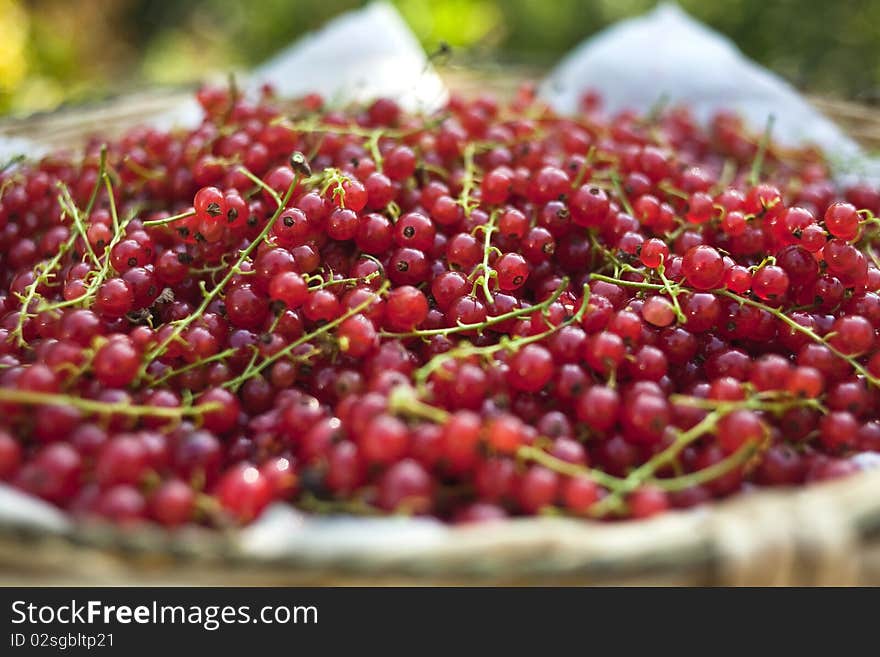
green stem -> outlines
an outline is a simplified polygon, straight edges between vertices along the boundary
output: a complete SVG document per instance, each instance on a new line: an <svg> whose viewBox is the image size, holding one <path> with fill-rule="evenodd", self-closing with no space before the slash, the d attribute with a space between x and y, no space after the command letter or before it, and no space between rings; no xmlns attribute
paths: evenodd
<svg viewBox="0 0 880 657"><path fill-rule="evenodd" d="M379 146L379 141L384 134L385 134L383 129L374 129L371 133L367 141L367 147L371 154L378 172L383 172L383 167L384 161Z"/></svg>
<svg viewBox="0 0 880 657"><path fill-rule="evenodd" d="M164 171L159 169L148 169L144 167L129 156L125 156L122 163L125 167L144 180L154 180L162 178L164 174Z"/></svg>
<svg viewBox="0 0 880 657"><path fill-rule="evenodd" d="M304 275L304 278L308 284L313 280L322 280L318 285L309 285L309 290L314 291L338 285L358 285L364 283L370 283L381 275L381 272L377 270L363 277L346 278L340 279L331 279L326 281L319 275Z"/></svg>
<svg viewBox="0 0 880 657"><path fill-rule="evenodd" d="M655 474L666 465L673 464L684 449L703 436L715 431L720 420L728 414L741 409L764 411L779 414L796 407L822 408L815 399L783 398L775 393L760 393L750 398L736 401L717 401L677 395L671 398L672 403L686 403L711 410L701 421L686 431L680 432L669 446L629 473L621 485L605 498L595 504L590 514L601 517L620 507L623 497L645 483L649 483L668 491L682 490L690 486L715 480L745 462L758 446L748 443L733 454L703 470L671 478L656 478Z"/></svg>
<svg viewBox="0 0 880 657"><path fill-rule="evenodd" d="M665 266L662 262L657 269L658 275L663 283L663 285L670 297L677 320L683 324L687 322L687 318L682 310L678 299L678 295L681 290L680 286L674 286L665 275Z"/></svg>
<svg viewBox="0 0 880 657"><path fill-rule="evenodd" d="M477 146L475 142L470 142L465 146L463 154L464 166L465 170L459 202L463 209L466 217L469 217L475 206L471 198L471 194L475 186L476 170L474 159Z"/></svg>
<svg viewBox="0 0 880 657"><path fill-rule="evenodd" d="M58 186L60 190L58 201L64 212L72 219L75 229L74 235L82 238L88 255L96 268L100 268L101 264L99 259L87 237L87 230L66 185L59 182Z"/></svg>
<svg viewBox="0 0 880 657"><path fill-rule="evenodd" d="M573 477L586 477L598 484L610 490L615 490L624 485L625 480L608 474L600 470L563 461L534 446L525 445L518 448L517 457L524 461L531 461L563 475Z"/></svg>
<svg viewBox="0 0 880 657"><path fill-rule="evenodd" d="M690 196L689 194L669 183L670 182L663 182L659 183L658 188L664 192L668 195L673 196L686 201L689 200Z"/></svg>
<svg viewBox="0 0 880 657"><path fill-rule="evenodd" d="M627 213L634 216L633 208L621 184L618 172L613 170L610 179L614 188L615 192L619 198Z"/></svg>
<svg viewBox="0 0 880 657"><path fill-rule="evenodd" d="M5 161L0 164L0 174L5 172L17 164L26 161L27 156L23 154L17 154L10 157ZM0 186L0 199L2 199L3 186Z"/></svg>
<svg viewBox="0 0 880 657"><path fill-rule="evenodd" d="M195 215L196 213L194 209L191 209L184 212L161 219L142 222L144 227L151 227L169 224Z"/></svg>
<svg viewBox="0 0 880 657"><path fill-rule="evenodd" d="M211 402L194 406L167 407L136 405L126 402L104 402L72 395L50 393L4 388L0 388L0 403L24 404L29 405L65 405L74 407L86 413L105 416L112 415L122 415L134 417L150 417L176 419L184 417L196 417L215 410L219 410L221 406L219 402Z"/></svg>
<svg viewBox="0 0 880 657"><path fill-rule="evenodd" d="M347 126L338 126L326 124L321 124L314 121L303 121L293 122L286 118L282 118L273 121L274 124L282 126L294 132L305 133L323 133L347 136L355 136L370 139L378 132L382 136L397 138L407 136L412 133L406 131L391 129L379 129L364 128L355 125Z"/></svg>
<svg viewBox="0 0 880 657"><path fill-rule="evenodd" d="M690 429L679 433L671 445L651 458L639 467L631 471L617 489L595 504L590 510L590 514L598 517L602 517L612 510L619 507L623 497L637 488L654 475L657 470L674 461L679 454L689 445L707 433L713 430L722 416L717 410L708 414L698 423Z"/></svg>
<svg viewBox="0 0 880 657"><path fill-rule="evenodd" d="M670 403L685 405L708 410L722 410L726 413L735 410L755 410L767 412L778 415L784 413L794 407L808 407L823 412L827 411L817 399L809 398L796 398L785 392L779 391L767 391L757 393L746 399L735 401L723 401L678 394L670 395Z"/></svg>
<svg viewBox="0 0 880 657"><path fill-rule="evenodd" d="M65 242L61 244L55 256L47 262L40 263L34 269L35 279L25 288L25 293L21 299L22 304L17 323L10 335L10 339L14 338L18 347L28 346L23 334L25 323L33 316L29 311L32 302L36 300L38 287L54 276L53 272L67 253L73 246L78 236L74 231Z"/></svg>
<svg viewBox="0 0 880 657"><path fill-rule="evenodd" d="M237 260L217 285L206 293L199 307L192 313L185 318L175 323L173 331L147 354L142 365L137 378L143 378L150 363L163 353L168 346L181 335L186 328L203 315L207 308L221 293L227 284L239 271L241 266L268 235L289 201L300 180L300 175L296 173L283 198L278 198L278 207L257 237L241 252Z"/></svg>
<svg viewBox="0 0 880 657"><path fill-rule="evenodd" d="M114 236L121 236L122 231L121 231L114 193L111 181L108 172L105 170L100 178L102 180L108 195L108 203L114 230Z"/></svg>
<svg viewBox="0 0 880 657"><path fill-rule="evenodd" d="M500 315L488 317L484 322L471 324L459 324L453 327L433 329L415 330L403 333L387 332L383 331L379 334L383 337L397 338L430 337L440 335L448 335L468 332L481 331L491 326L534 313L545 310L557 300L568 287L569 281L566 277L551 296L541 303L511 311Z"/></svg>
<svg viewBox="0 0 880 657"><path fill-rule="evenodd" d="M449 360L474 356L487 357L497 352L506 350L515 351L529 344L543 340L562 328L576 322L580 321L588 306L590 297L588 285L585 285L581 306L576 313L559 324L537 334L510 339L507 335L502 336L498 343L482 346L478 346L465 342L447 352L436 355L423 366L414 371L413 378L417 385L418 390L423 391L429 377Z"/></svg>
<svg viewBox="0 0 880 657"><path fill-rule="evenodd" d="M572 183L572 190L579 188L583 183L587 172L590 168L596 155L596 147L592 144L589 148L584 160L575 177Z"/></svg>
<svg viewBox="0 0 880 657"><path fill-rule="evenodd" d="M805 335L815 342L826 347L836 356L845 361L857 372L873 385L880 388L880 379L871 374L865 366L855 357L847 354L834 347L828 340L811 329L800 324L780 310L756 300L742 296L725 289L714 289L707 292L734 300L741 304L748 305L762 310L769 313L784 323L792 329ZM592 280L600 280L622 286L655 291L670 291L667 286L645 282L629 281L595 273L590 275ZM678 291L673 293L673 297L685 289L679 285L672 285Z"/></svg>
<svg viewBox="0 0 880 657"><path fill-rule="evenodd" d="M96 181L91 193L83 214L86 218L90 217L100 191L103 178L106 173L107 167L107 145L103 144L100 150L98 174Z"/></svg>
<svg viewBox="0 0 880 657"><path fill-rule="evenodd" d="M705 484L724 476L730 472L746 463L756 452L756 446L750 443L746 443L735 452L714 464L698 471L672 478L664 479L651 479L651 485L668 492L678 492L699 485Z"/></svg>
<svg viewBox="0 0 880 657"><path fill-rule="evenodd" d="M202 367L210 363L223 360L236 353L237 348L230 348L206 358L169 371L159 378L151 381L151 386L158 386L184 373L197 368Z"/></svg>
<svg viewBox="0 0 880 657"><path fill-rule="evenodd" d="M768 117L764 132L759 142L757 151L751 167L748 180L751 186L756 186L760 180L760 176L767 150L770 144L773 125L775 121L775 117L771 113Z"/></svg>
<svg viewBox="0 0 880 657"><path fill-rule="evenodd" d="M24 325L31 316L29 312L30 305L37 298L37 290L40 284L47 281L68 251L73 247L78 236L82 236L87 249L98 267L100 264L87 238L85 229L75 204L66 185L59 183L61 190L58 200L60 206L71 218L76 229L67 240L59 248L58 253L35 273L35 280L26 288L18 323L9 338L15 338L18 346L27 346L23 336ZM89 217L96 201L106 172L107 149L106 145L101 147L99 163L98 176L89 198L85 211L85 216Z"/></svg>
<svg viewBox="0 0 880 657"><path fill-rule="evenodd" d="M604 258L610 262L613 266L615 271L618 273L623 269L626 263L624 263L610 250L601 243L593 230L589 230L589 237L593 251L591 251L591 258L594 250L600 252Z"/></svg>
<svg viewBox="0 0 880 657"><path fill-rule="evenodd" d="M869 372L867 368L854 357L844 353L829 343L824 337L820 336L811 329L800 324L778 309L765 304L739 295L726 290L721 289L712 291L718 295L733 299L743 304L758 308L771 314L791 328L805 335L814 341L825 346L836 356L849 363L851 367L873 385L880 388L880 380Z"/></svg>
<svg viewBox="0 0 880 657"><path fill-rule="evenodd" d="M606 282L625 287L632 287L646 290L661 291L666 291L666 285L647 283L648 282L630 281L605 275L593 273L589 276L593 280L597 280Z"/></svg>
<svg viewBox="0 0 880 657"><path fill-rule="evenodd" d="M394 387L389 395L388 408L392 413L421 418L437 424L442 424L448 420L450 413L443 409L430 405L418 398L416 391L409 386L402 385Z"/></svg>
<svg viewBox="0 0 880 657"><path fill-rule="evenodd" d="M131 217L122 222L121 227L114 236L110 243L105 249L104 258L104 263L100 271L96 272L91 278L85 293L81 296L73 299L61 301L46 305L39 308L40 311L44 311L55 310L76 305L85 304L91 301L97 292L101 284L105 281L111 270L111 264L109 254L115 246L121 240L124 235L124 230L133 218Z"/></svg>
<svg viewBox="0 0 880 657"><path fill-rule="evenodd" d="M302 336L277 352L266 358L258 364L252 364L239 376L223 384L223 386L236 390L247 380L259 374L267 367L290 354L293 350L317 337L330 331L349 318L363 311L382 296L390 288L390 282L385 281L381 287L368 298L339 317L327 323L308 334Z"/></svg>
<svg viewBox="0 0 880 657"><path fill-rule="evenodd" d="M494 303L494 298L490 290L489 284L492 277L495 272L489 266L489 260L492 249L491 241L493 233L497 230L496 223L499 212L497 209L491 213L488 222L480 227L484 234L483 257L482 261L480 265L481 270L482 287L486 301L490 304Z"/></svg>

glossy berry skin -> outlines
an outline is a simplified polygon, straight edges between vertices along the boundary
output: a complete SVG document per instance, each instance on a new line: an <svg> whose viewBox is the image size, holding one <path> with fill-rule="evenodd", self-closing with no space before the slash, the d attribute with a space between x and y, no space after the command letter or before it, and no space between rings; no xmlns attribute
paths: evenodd
<svg viewBox="0 0 880 657"><path fill-rule="evenodd" d="M472 469L478 460L478 447L480 439L481 429L480 417L471 411L458 411L450 416L444 423L441 441L442 456L451 472L463 473Z"/></svg>
<svg viewBox="0 0 880 657"><path fill-rule="evenodd" d="M394 331L406 331L411 330L423 322L428 314L428 302L423 292L412 286L400 286L390 293L386 303L385 322L387 327Z"/></svg>
<svg viewBox="0 0 880 657"><path fill-rule="evenodd" d="M819 438L822 444L831 450L840 450L854 444L859 424L851 413L844 411L834 411L823 417L819 423Z"/></svg>
<svg viewBox="0 0 880 657"><path fill-rule="evenodd" d="M149 466L149 454L143 442L133 435L122 434L112 439L103 446L97 457L95 465L95 478L102 487L107 487L117 484L138 484L145 475Z"/></svg>
<svg viewBox="0 0 880 657"><path fill-rule="evenodd" d="M729 454L734 453L746 444L756 445L766 436L766 429L761 421L751 410L737 410L724 416L718 424L718 441L723 450Z"/></svg>
<svg viewBox="0 0 880 657"><path fill-rule="evenodd" d="M134 295L129 285L121 278L111 278L98 288L94 309L98 314L111 319L122 317L134 308Z"/></svg>
<svg viewBox="0 0 880 657"><path fill-rule="evenodd" d="M500 415L489 422L487 428L486 440L488 445L493 449L501 453L515 453L518 447L523 444L526 433L522 422L516 417L512 415Z"/></svg>
<svg viewBox="0 0 880 657"><path fill-rule="evenodd" d="M427 279L429 271L427 258L422 251L408 247L401 247L392 252L388 267L388 276L395 285L418 285Z"/></svg>
<svg viewBox="0 0 880 657"><path fill-rule="evenodd" d="M588 426L600 431L607 431L615 426L619 417L621 401L618 393L612 388L604 386L592 386L577 400L577 417Z"/></svg>
<svg viewBox="0 0 880 657"><path fill-rule="evenodd" d="M254 329L262 325L268 314L268 304L266 298L249 285L244 284L235 288L227 294L225 303L227 314L232 324L239 328Z"/></svg>
<svg viewBox="0 0 880 657"><path fill-rule="evenodd" d="M527 345L516 354L511 361L511 385L517 389L526 392L536 392L545 386L550 380L554 373L554 369L552 357L546 349L538 345Z"/></svg>
<svg viewBox="0 0 880 657"><path fill-rule="evenodd" d="M134 524L141 522L146 514L146 503L143 495L135 486L120 484L102 491L97 496L92 511L102 517L122 526Z"/></svg>
<svg viewBox="0 0 880 657"><path fill-rule="evenodd" d="M670 420L671 414L668 402L657 394L638 394L621 408L621 419L625 432L625 436L631 443L651 445L659 441Z"/></svg>
<svg viewBox="0 0 880 657"><path fill-rule="evenodd" d="M628 501L630 511L635 518L648 518L664 511L669 507L669 502L666 494L659 489L646 486L633 492Z"/></svg>
<svg viewBox="0 0 880 657"><path fill-rule="evenodd" d="M371 421L366 427L360 443L361 450L367 461L382 464L389 464L403 457L409 445L410 438L408 429L400 420L388 415L380 415Z"/></svg>
<svg viewBox="0 0 880 657"><path fill-rule="evenodd" d="M353 210L349 208L337 208L329 215L326 225L326 231L328 236L333 239L339 241L345 241L354 239L358 232L359 226L359 219L357 213ZM296 244L289 244L293 246Z"/></svg>
<svg viewBox="0 0 880 657"><path fill-rule="evenodd" d="M385 158L385 172L388 177L396 181L401 181L405 180L411 176L415 170L417 160L412 150L406 146L397 146L388 153Z"/></svg>
<svg viewBox="0 0 880 657"><path fill-rule="evenodd" d="M254 466L243 463L227 471L217 484L216 495L223 509L239 522L248 522L257 517L272 500L272 489L266 477Z"/></svg>
<svg viewBox="0 0 880 657"><path fill-rule="evenodd" d="M378 335L371 321L363 315L355 315L342 322L337 333L341 351L346 354L357 358L365 356L375 350L378 346Z"/></svg>
<svg viewBox="0 0 880 657"><path fill-rule="evenodd" d="M775 302L781 301L787 293L789 286L789 278L786 272L782 268L772 265L768 265L758 270L753 276L751 286L752 291L761 299L766 301Z"/></svg>
<svg viewBox="0 0 880 657"><path fill-rule="evenodd" d="M455 271L446 271L434 278L431 287L431 292L434 300L440 310L444 312L448 310L452 303L458 299L466 295L470 290L472 286L463 274ZM425 311L427 314L427 307Z"/></svg>
<svg viewBox="0 0 880 657"><path fill-rule="evenodd" d="M602 190L594 186L584 185L574 191L571 197L571 205L572 221L579 226L586 227L596 226L604 219L610 208L610 204L607 194Z"/></svg>
<svg viewBox="0 0 880 657"><path fill-rule="evenodd" d="M92 365L95 375L102 384L109 387L123 387L129 384L135 377L140 367L140 354L127 339L113 339L102 346L96 353Z"/></svg>
<svg viewBox="0 0 880 657"><path fill-rule="evenodd" d="M197 192L194 198L193 204L197 217L203 221L220 221L220 217L225 214L225 199L223 194L217 187L204 187Z"/></svg>
<svg viewBox="0 0 880 657"><path fill-rule="evenodd" d="M584 346L584 358L591 368L598 373L607 374L615 370L625 356L625 346L623 340L616 334L607 331L603 331L593 336Z"/></svg>
<svg viewBox="0 0 880 657"><path fill-rule="evenodd" d="M196 494L189 485L179 480L173 479L162 484L151 496L149 502L150 513L153 519L167 527L175 527L186 524L192 519L195 509Z"/></svg>
<svg viewBox="0 0 880 657"><path fill-rule="evenodd" d="M860 219L856 207L849 203L834 203L827 208L824 217L825 224L829 233L835 237L849 241L854 239L858 235Z"/></svg>
<svg viewBox="0 0 880 657"><path fill-rule="evenodd" d="M292 271L281 272L272 277L269 283L269 296L272 300L284 303L288 308L295 309L303 305L308 298L308 286L301 276L297 273Z"/></svg>
<svg viewBox="0 0 880 657"><path fill-rule="evenodd" d="M517 498L519 504L523 510L529 513L535 513L555 502L559 487L559 476L554 472L541 466L533 466L522 477L518 487Z"/></svg>
<svg viewBox="0 0 880 657"><path fill-rule="evenodd" d="M376 213L370 213L360 218L357 232L355 236L355 243L362 251L374 255L380 255L389 249L393 241L392 228L391 222L383 215Z"/></svg>
<svg viewBox="0 0 880 657"><path fill-rule="evenodd" d="M304 243L311 229L310 223L305 213L298 208L286 208L278 217L272 228L272 234L276 243L280 246L288 248L298 246Z"/></svg>
<svg viewBox="0 0 880 657"><path fill-rule="evenodd" d="M497 281L499 289L506 292L512 292L517 290L525 284L528 278L530 269L526 260L520 255L516 253L506 253L496 263Z"/></svg>
<svg viewBox="0 0 880 657"><path fill-rule="evenodd" d="M529 226L529 221L522 212L515 208L508 208L504 213L500 215L497 221L498 230L501 235L510 239L521 239L525 234Z"/></svg>
<svg viewBox="0 0 880 657"><path fill-rule="evenodd" d="M724 274L724 264L721 256L715 248L709 246L701 245L692 247L684 256L682 267L685 276L689 284L694 288L700 290L707 290L715 288L721 284Z"/></svg>
<svg viewBox="0 0 880 657"><path fill-rule="evenodd" d="M871 348L875 341L874 329L870 322L863 317L856 315L837 318L831 328L833 336L830 341L832 346L845 354L854 356L863 354Z"/></svg>
<svg viewBox="0 0 880 657"><path fill-rule="evenodd" d="M199 404L204 405L211 404L217 408L207 411L203 416L204 427L210 431L222 435L234 429L237 424L241 406L237 397L223 388L215 388L205 391L199 398Z"/></svg>
<svg viewBox="0 0 880 657"><path fill-rule="evenodd" d="M401 247L409 247L425 251L431 250L434 242L435 229L430 219L423 214L412 212L401 216L394 226L393 237L395 243Z"/></svg>
<svg viewBox="0 0 880 657"><path fill-rule="evenodd" d="M725 272L724 281L724 286L730 291L740 295L748 293L752 287L753 277L748 268L738 265L734 265Z"/></svg>
<svg viewBox="0 0 880 657"><path fill-rule="evenodd" d="M135 240L128 239L120 242L112 249L110 255L111 259L111 263L116 270L123 273L132 268L137 267L142 267L150 263L152 259L152 248L145 248Z"/></svg>
<svg viewBox="0 0 880 657"><path fill-rule="evenodd" d="M66 443L60 442L45 446L35 454L34 459L20 468L14 481L18 487L29 493L56 504L70 499L79 487L83 466L82 458L72 446Z"/></svg>
<svg viewBox="0 0 880 657"><path fill-rule="evenodd" d="M483 200L487 203L494 205L500 204L507 200L512 190L513 178L513 173L508 167L499 167L487 173L484 177L481 183L481 189Z"/></svg>
<svg viewBox="0 0 880 657"><path fill-rule="evenodd" d="M405 459L396 463L385 472L380 481L377 500L380 507L389 511L404 511L411 514L423 514L429 512L433 504L432 498L434 483L430 476L420 464L411 459Z"/></svg>
<svg viewBox="0 0 880 657"><path fill-rule="evenodd" d="M482 301L469 295L464 295L453 301L445 314L446 320L450 325L478 325L486 321L488 313L486 306Z"/></svg>
<svg viewBox="0 0 880 657"><path fill-rule="evenodd" d="M656 268L665 262L669 255L669 250L667 245L661 240L656 238L652 238L643 243L639 253L641 262L647 267L652 268Z"/></svg>
<svg viewBox="0 0 880 657"><path fill-rule="evenodd" d="M17 471L21 464L22 458L22 449L18 442L7 432L0 430L0 480L9 480Z"/></svg>
<svg viewBox="0 0 880 657"><path fill-rule="evenodd" d="M450 266L468 273L482 258L482 249L479 241L473 236L468 233L458 233L451 238L447 244L446 251L446 259Z"/></svg>
<svg viewBox="0 0 880 657"><path fill-rule="evenodd" d="M676 319L674 307L665 297L657 296L653 296L646 300L641 309L642 315L646 322L657 327L664 327L674 323Z"/></svg>
<svg viewBox="0 0 880 657"><path fill-rule="evenodd" d="M586 514L600 498L598 486L590 479L586 477L572 477L563 484L563 491L562 495L565 507L572 512L576 514Z"/></svg>

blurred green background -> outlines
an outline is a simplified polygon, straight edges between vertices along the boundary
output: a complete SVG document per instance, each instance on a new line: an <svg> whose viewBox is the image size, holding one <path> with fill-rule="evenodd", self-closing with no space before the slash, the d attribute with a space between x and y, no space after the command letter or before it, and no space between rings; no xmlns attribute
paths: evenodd
<svg viewBox="0 0 880 657"><path fill-rule="evenodd" d="M256 64L289 42L341 12L366 4L355 0L0 0L0 113L20 113L50 108L64 102L76 102L156 83L177 83L195 80L209 72ZM679 3L690 13L734 39L747 54L808 91L876 103L880 96L880 0L721 0L683 0ZM453 47L452 63L485 62L548 67L580 40L614 21L649 10L657 3L653 0L397 0L393 1L429 52L445 41Z"/></svg>

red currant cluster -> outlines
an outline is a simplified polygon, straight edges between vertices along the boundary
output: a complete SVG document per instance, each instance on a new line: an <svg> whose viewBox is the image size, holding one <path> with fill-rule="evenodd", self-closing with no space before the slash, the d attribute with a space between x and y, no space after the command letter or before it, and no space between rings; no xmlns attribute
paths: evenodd
<svg viewBox="0 0 880 657"><path fill-rule="evenodd" d="M315 512L430 514L463 523L545 511L600 518L648 516L671 507L688 507L750 487L808 482L852 473L854 453L880 450L880 329L879 191L863 184L839 191L818 152L784 148L749 132L733 115L719 115L704 130L680 107L645 118L628 112L606 117L592 94L577 118L555 116L525 86L509 104L454 97L443 111L429 116L406 114L389 99L342 111L325 108L317 96L284 103L267 91L255 102L215 87L199 92L205 119L194 131L133 130L117 140L92 139L80 157L59 153L0 172L0 478L75 514L128 522L152 520L167 526L251 521L274 499Z"/></svg>

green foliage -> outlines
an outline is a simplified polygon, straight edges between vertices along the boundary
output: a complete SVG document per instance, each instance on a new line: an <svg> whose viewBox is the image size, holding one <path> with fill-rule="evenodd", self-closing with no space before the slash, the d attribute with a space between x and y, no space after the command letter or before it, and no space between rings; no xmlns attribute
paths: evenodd
<svg viewBox="0 0 880 657"><path fill-rule="evenodd" d="M24 49L4 53L7 70L25 72L0 87L0 109L29 110L73 98L116 91L120 80L144 84L194 80L212 71L252 65L341 12L366 4L361 0L78 0L76 12L70 12L67 0L0 0L0 22L28 35ZM830 3L825 0L730 0L714 3L697 0L680 0L684 9L731 38L745 53L803 87L823 93L874 99L880 94L880 0L850 0ZM454 47L453 61L509 62L547 67L582 39L620 19L645 12L654 6L654 0L393 0L395 4L429 52L444 41Z"/></svg>

